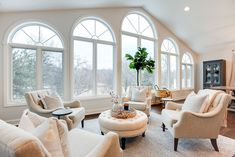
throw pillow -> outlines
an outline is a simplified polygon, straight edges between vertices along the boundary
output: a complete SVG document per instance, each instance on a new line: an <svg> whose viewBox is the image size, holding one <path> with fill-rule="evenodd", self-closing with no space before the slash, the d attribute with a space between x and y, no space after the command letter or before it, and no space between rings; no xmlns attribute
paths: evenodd
<svg viewBox="0 0 235 157"><path fill-rule="evenodd" d="M42 99L45 101L46 105L46 107L45 108L49 110L51 109L62 108L64 107L62 102L60 98L58 97L54 97L56 96L52 97L54 96L46 96Z"/></svg>
<svg viewBox="0 0 235 157"><path fill-rule="evenodd" d="M48 118L48 119L36 128L33 130L32 134L38 138L42 143L48 151L53 157L64 157L64 156L60 142L60 138L56 122L54 119L55 118Z"/></svg>
<svg viewBox="0 0 235 157"><path fill-rule="evenodd" d="M147 88L146 88L139 90L136 88L132 88L132 94L131 99L132 101L143 102L145 101L146 97Z"/></svg>
<svg viewBox="0 0 235 157"><path fill-rule="evenodd" d="M209 95L197 95L192 94L188 95L182 107L182 111L187 111L199 113L202 113L202 108L204 107L203 104L207 99L207 96Z"/></svg>
<svg viewBox="0 0 235 157"><path fill-rule="evenodd" d="M40 116L34 113L29 111L30 110L25 110L21 117L19 124L19 128L20 128L24 130L29 132L33 131L36 127L43 123L47 118Z"/></svg>

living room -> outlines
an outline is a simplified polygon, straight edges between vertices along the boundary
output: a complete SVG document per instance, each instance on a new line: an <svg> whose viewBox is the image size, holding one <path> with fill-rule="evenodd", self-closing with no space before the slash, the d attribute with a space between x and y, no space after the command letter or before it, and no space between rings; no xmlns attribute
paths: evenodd
<svg viewBox="0 0 235 157"><path fill-rule="evenodd" d="M63 101L72 102L67 108L71 109L73 105L84 109L73 113L73 118L68 125L70 132L78 129L94 134L101 135L101 131L105 136L110 131L119 136L120 148L120 155L127 156L202 156L235 156L234 148L235 144L235 115L233 111L235 83L235 66L234 39L232 35L235 31L233 14L234 6L234 1L216 2L211 0L202 3L195 0L178 2L153 0L142 1L104 0L100 1L94 0L88 2L76 1L34 1L24 0L19 3L15 0L10 2L0 0L0 35L2 43L0 47L0 119L10 124L18 126L27 109L31 112L36 113L33 107L29 107L30 97L26 94L38 90L50 90L57 93ZM200 136L196 137L184 136L177 138L170 127L165 124L169 114L167 111L171 103L184 103L197 100L184 101L193 91L197 94L200 89L205 96L205 88L214 88L213 91L223 90L229 98L223 105L227 105L225 111L221 109L226 117L211 121L227 121L220 125L223 127L215 137L213 131L206 134L213 134L214 138ZM137 86L148 86L148 96L151 96L148 109L137 107L134 112L141 118L132 121L128 118L124 119L120 118L117 122L121 121L118 128L135 129L136 134L128 133L121 134L111 128L107 129L107 123L116 123L107 118L104 113L108 110L113 109L116 100L120 104L125 104L121 98L127 97L130 87ZM126 53L134 58L137 51L141 53L147 52L146 61L152 60L151 68L141 67L137 76L137 68L129 65L134 60L128 59ZM223 61L215 64L224 65L219 71L219 84L212 82L205 84L212 79L208 75L205 61ZM213 101L222 101L223 94L209 91L209 95L213 95ZM158 95L164 93L172 95L169 99L165 99ZM216 136L219 153L214 146L215 141L208 139L214 139ZM92 156L89 146L83 148L91 154L83 156ZM136 128L138 122L144 125L142 129ZM45 117L61 117L50 113ZM84 117L75 116L75 113L83 113ZM81 137L85 142L87 135ZM190 121L196 125L197 121ZM134 134L130 138L126 135ZM135 105L129 104L129 108ZM131 121L136 125L130 125ZM62 115L61 119L67 117Z"/></svg>

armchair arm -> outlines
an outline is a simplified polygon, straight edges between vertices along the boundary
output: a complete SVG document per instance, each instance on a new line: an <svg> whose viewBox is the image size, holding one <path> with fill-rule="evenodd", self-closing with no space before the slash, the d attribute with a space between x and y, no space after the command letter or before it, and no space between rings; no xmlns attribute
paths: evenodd
<svg viewBox="0 0 235 157"><path fill-rule="evenodd" d="M183 111L178 121L173 126L173 136L176 138L184 137L185 138L217 138L218 136L222 121L223 121L223 112L215 113L217 112L201 113L195 113L184 111Z"/></svg>
<svg viewBox="0 0 235 157"><path fill-rule="evenodd" d="M117 134L112 132L108 132L104 137L104 140L97 145L86 157L106 157L110 156L115 157L123 157L123 153L121 149L120 148L118 135Z"/></svg>
<svg viewBox="0 0 235 157"><path fill-rule="evenodd" d="M165 109L172 110L181 110L183 104L173 102L169 101L169 103L168 101L165 107Z"/></svg>
<svg viewBox="0 0 235 157"><path fill-rule="evenodd" d="M68 107L73 108L77 108L81 107L81 104L79 100L74 100L76 101L68 102L63 102L65 108Z"/></svg>

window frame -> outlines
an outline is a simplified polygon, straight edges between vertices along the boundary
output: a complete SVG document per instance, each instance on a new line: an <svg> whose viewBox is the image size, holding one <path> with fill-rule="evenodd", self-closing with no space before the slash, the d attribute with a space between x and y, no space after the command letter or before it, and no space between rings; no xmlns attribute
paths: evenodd
<svg viewBox="0 0 235 157"><path fill-rule="evenodd" d="M175 42L175 41L169 38L167 38L163 40L161 45L160 48L161 52L160 50L160 58L162 55L163 54L167 56L167 79L168 77L167 82L167 87L164 87L170 90L179 90L180 88L180 84L179 86L180 81L179 76L179 53L178 46ZM171 67L170 63L171 65L170 58L171 56L175 56L176 58L176 77L177 75L176 82L176 89L171 89L170 86ZM173 45L175 49L176 53L166 52L167 51L162 51L161 48L165 40L169 40ZM162 77L161 77L160 78L160 86L162 89ZM162 65L160 60L160 62L160 68ZM162 74L160 70L161 75L162 76Z"/></svg>
<svg viewBox="0 0 235 157"><path fill-rule="evenodd" d="M138 12L132 12L130 13L129 13L123 18L121 26L121 48L122 46L122 36L124 35L130 37L135 37L137 40L137 47L141 47L141 41L142 39L150 41L154 42L153 43L153 58L156 64L155 65L155 69L157 68L157 52L156 54L157 49L156 42L157 44L157 39L156 30L152 22L145 14ZM153 34L153 38L135 33L129 32L122 30L124 20L131 14L136 14L143 17L149 25L152 30ZM123 81L122 77L123 73L122 69L123 69L122 65L123 61L123 54L121 51L121 81L120 88L124 88L122 86ZM158 78L157 77L157 71L156 69L153 74L154 76L154 84L156 83ZM143 74L140 74L140 78L142 75Z"/></svg>
<svg viewBox="0 0 235 157"><path fill-rule="evenodd" d="M71 58L70 56L71 62L71 69L70 67L71 73L71 91L70 89L72 99L77 98L85 100L89 98L89 99L100 98L106 98L110 96L108 94L104 95L97 95L97 58L98 60L97 55L98 51L97 48L98 44L111 45L113 48L112 57L113 55L112 61L113 59L113 72L114 76L116 76L116 62L114 58L115 58L116 50L116 39L114 33L109 25L103 20L99 18L95 17L85 17L76 22L72 30L71 35ZM92 67L93 69L92 73L95 79L93 81L92 86L93 84L92 95L86 96L75 96L74 93L74 41L76 41L89 42L93 44L93 50L92 55L93 53L92 63ZM110 31L111 34L114 42L108 41L97 39L87 38L78 36L74 36L74 31L79 24L84 21L86 21L87 20L95 20L103 24L107 27L108 31ZM117 88L115 86L115 82L116 78L114 77L113 78L113 88Z"/></svg>
<svg viewBox="0 0 235 157"><path fill-rule="evenodd" d="M186 76L185 77L185 83L184 81L185 87L182 86L183 83L181 83L181 88L184 89L194 89L194 66L193 57L187 52L182 55L181 63L181 70L183 74L183 69L182 67L185 66L185 71L184 71ZM192 71L191 78L191 86L188 86L188 81L187 83L188 72L189 72L187 68L187 66L190 66ZM187 63L183 62L183 58L185 54L186 55L190 58L190 62L192 63ZM181 79L181 82L183 82L183 79Z"/></svg>
<svg viewBox="0 0 235 157"><path fill-rule="evenodd" d="M35 82L36 80L36 89L44 89L43 86L43 57L43 52L46 51L50 51L58 53L62 53L63 71L63 87L65 90L65 69L64 44L63 40L58 32L47 24L40 22L32 22L28 21L30 22L26 22L18 24L12 29L10 29L10 32L7 37L6 50L7 50L5 54L4 58L6 58L5 63L4 63L7 68L7 72L5 72L6 76L6 82L4 87L6 95L5 97L4 95L4 103L6 107L11 106L19 106L26 105L26 101L14 101L13 98L13 84L12 71L13 73L12 64L12 51L14 48L35 50L36 54L36 65L35 69L36 75ZM61 42L62 46L62 48L44 46L18 43L11 42L14 36L18 31L27 26L38 26L46 28L53 32L57 35Z"/></svg>

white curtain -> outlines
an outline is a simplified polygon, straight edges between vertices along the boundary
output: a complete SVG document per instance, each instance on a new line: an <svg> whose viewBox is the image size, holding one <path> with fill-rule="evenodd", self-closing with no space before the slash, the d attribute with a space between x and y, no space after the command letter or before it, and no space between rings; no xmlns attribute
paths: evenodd
<svg viewBox="0 0 235 157"><path fill-rule="evenodd" d="M235 84L235 52L233 52L232 60L232 64L231 67L232 65L231 70L229 83L229 86L233 86L234 88Z"/></svg>

